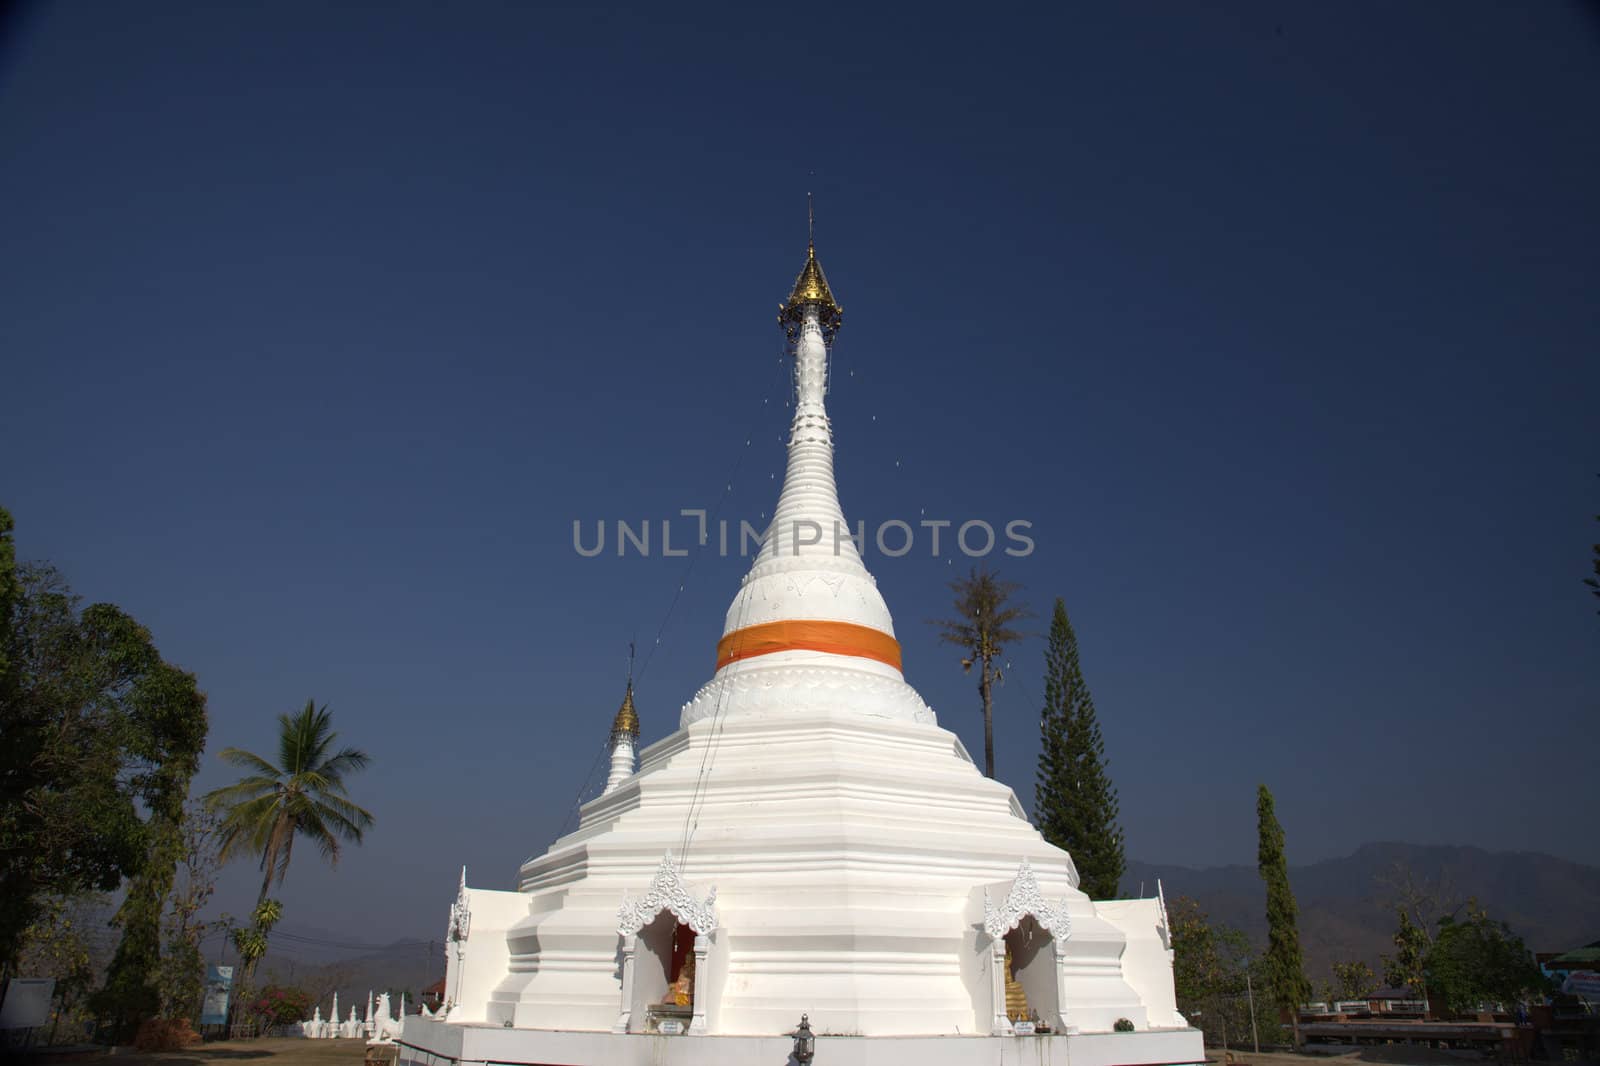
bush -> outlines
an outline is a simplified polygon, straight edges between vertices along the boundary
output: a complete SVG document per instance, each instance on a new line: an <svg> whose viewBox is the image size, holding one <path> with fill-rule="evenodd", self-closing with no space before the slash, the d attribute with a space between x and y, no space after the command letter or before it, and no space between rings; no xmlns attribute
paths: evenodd
<svg viewBox="0 0 1600 1066"><path fill-rule="evenodd" d="M1133 1032L1135 1027L1132 1021L1126 1018L1118 1018L1114 1024L1114 1031L1119 1032Z"/></svg>
<svg viewBox="0 0 1600 1066"><path fill-rule="evenodd" d="M311 1018L313 1005L310 995L299 988L271 985L263 989L258 997L248 1005L250 1012L258 1018L264 1026L290 1025Z"/></svg>
<svg viewBox="0 0 1600 1066"><path fill-rule="evenodd" d="M134 1042L136 1049L142 1052L160 1052L180 1050L191 1045L201 1042L202 1037L193 1030L187 1018L168 1019L164 1018L150 1018L141 1023L137 1031Z"/></svg>

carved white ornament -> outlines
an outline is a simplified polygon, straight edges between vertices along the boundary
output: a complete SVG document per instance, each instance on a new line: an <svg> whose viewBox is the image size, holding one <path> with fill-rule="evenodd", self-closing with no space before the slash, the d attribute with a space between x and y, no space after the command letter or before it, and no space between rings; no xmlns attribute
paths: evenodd
<svg viewBox="0 0 1600 1066"><path fill-rule="evenodd" d="M714 886L703 902L695 899L683 884L676 861L669 849L664 856L646 893L639 900L631 900L625 892L618 914L618 933L626 938L634 935L663 910L669 911L698 935L706 935L713 931L717 924L715 909L716 891Z"/></svg>
<svg viewBox="0 0 1600 1066"><path fill-rule="evenodd" d="M991 938L998 939L1017 927L1023 917L1031 915L1041 927L1059 939L1066 939L1071 934L1071 922L1065 898L1057 905L1049 904L1043 897L1031 865L1024 859L1002 905L996 908L986 887L984 891L984 930Z"/></svg>
<svg viewBox="0 0 1600 1066"><path fill-rule="evenodd" d="M463 942L468 939L471 917L466 880L466 868L463 866L456 900L451 904L449 923L446 938L447 942Z"/></svg>

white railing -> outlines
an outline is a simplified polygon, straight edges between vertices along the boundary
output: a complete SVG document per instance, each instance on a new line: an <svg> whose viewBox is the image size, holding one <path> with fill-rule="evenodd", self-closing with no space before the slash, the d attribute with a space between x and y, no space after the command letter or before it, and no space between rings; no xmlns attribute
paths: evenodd
<svg viewBox="0 0 1600 1066"><path fill-rule="evenodd" d="M1383 1013L1426 1013L1427 1007L1426 1000L1385 1000L1382 1007Z"/></svg>

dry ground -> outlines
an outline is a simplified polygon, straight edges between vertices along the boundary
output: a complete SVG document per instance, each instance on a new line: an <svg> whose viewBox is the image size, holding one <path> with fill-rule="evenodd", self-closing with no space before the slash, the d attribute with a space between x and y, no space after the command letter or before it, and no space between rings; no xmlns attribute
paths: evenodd
<svg viewBox="0 0 1600 1066"><path fill-rule="evenodd" d="M281 1066L359 1066L364 1060L365 1040L310 1040L287 1038L270 1038L257 1040L218 1041L175 1052L74 1055L49 1055L37 1060L46 1063L94 1062L97 1066ZM1485 1061L1467 1053L1453 1053L1417 1047L1379 1046L1350 1050L1342 1054L1311 1054L1234 1052L1234 1066L1364 1066L1378 1063L1387 1066L1454 1066ZM1208 1066L1227 1066L1221 1049L1208 1049Z"/></svg>
<svg viewBox="0 0 1600 1066"><path fill-rule="evenodd" d="M82 1056L56 1055L41 1056L37 1061L44 1064L92 1062L99 1066L248 1066L360 1066L364 1062L366 1042L362 1039L311 1040L291 1038L265 1038L255 1040L216 1041L173 1052L153 1053L120 1052L113 1054L102 1052Z"/></svg>

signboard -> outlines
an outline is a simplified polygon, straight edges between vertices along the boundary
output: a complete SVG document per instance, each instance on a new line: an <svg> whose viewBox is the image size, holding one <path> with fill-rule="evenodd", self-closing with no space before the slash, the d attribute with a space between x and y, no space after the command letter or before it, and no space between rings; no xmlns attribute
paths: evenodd
<svg viewBox="0 0 1600 1066"><path fill-rule="evenodd" d="M678 1019L666 1019L658 1023L658 1033L665 1035L681 1035L684 1031L684 1026L682 1021Z"/></svg>
<svg viewBox="0 0 1600 1066"><path fill-rule="evenodd" d="M221 1025L227 1022L228 1005L234 968L230 966L213 965L208 967L204 997L200 1021L201 1025Z"/></svg>
<svg viewBox="0 0 1600 1066"><path fill-rule="evenodd" d="M1600 972L1579 970L1570 972L1562 984L1562 992L1582 997L1592 1003L1600 1002Z"/></svg>
<svg viewBox="0 0 1600 1066"><path fill-rule="evenodd" d="M1019 1036L1030 1035L1035 1035L1036 1031L1036 1024L1031 1020L1019 1021L1013 1023L1013 1030L1015 1034Z"/></svg>
<svg viewBox="0 0 1600 1066"><path fill-rule="evenodd" d="M45 1025L49 1022L55 979L51 978L12 978L5 983L3 1001L0 1001L0 1030L37 1028Z"/></svg>

